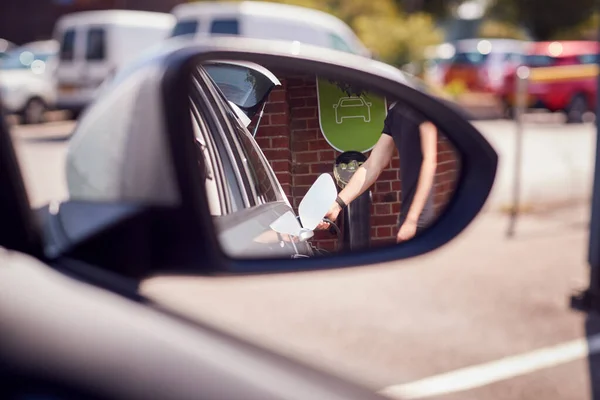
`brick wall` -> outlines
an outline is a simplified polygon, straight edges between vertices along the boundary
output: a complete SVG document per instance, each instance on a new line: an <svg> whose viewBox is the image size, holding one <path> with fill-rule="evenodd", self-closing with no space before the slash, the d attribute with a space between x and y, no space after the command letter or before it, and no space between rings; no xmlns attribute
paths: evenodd
<svg viewBox="0 0 600 400"><path fill-rule="evenodd" d="M321 134L319 123L315 76L299 77L278 75L283 85L271 93L257 134L256 139L276 173L292 205L296 210L303 197L319 175L323 173L332 173L333 163L339 153L330 146ZM399 160L397 152L372 189L373 199L371 210L371 245L378 245L394 242L396 233L395 226L400 207L400 194L402 187L399 177ZM435 184L435 198L436 212L440 213L453 191L459 167L459 161L450 143L441 133L438 144L438 162ZM325 232L319 232L315 237L318 246L329 249L334 249L336 245L335 236Z"/></svg>

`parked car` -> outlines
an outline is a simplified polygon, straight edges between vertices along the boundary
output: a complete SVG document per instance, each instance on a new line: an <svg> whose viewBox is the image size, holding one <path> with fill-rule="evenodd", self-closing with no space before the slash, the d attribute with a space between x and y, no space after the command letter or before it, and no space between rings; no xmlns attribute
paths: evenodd
<svg viewBox="0 0 600 400"><path fill-rule="evenodd" d="M372 53L364 45L348 25L338 18L325 12L298 6L271 2L251 1L233 2L204 1L180 4L171 11L178 20L171 36L188 35L201 36L212 35L230 35L261 39L268 39L298 41L309 44L321 46L370 57Z"/></svg>
<svg viewBox="0 0 600 400"><path fill-rule="evenodd" d="M2 92L3 104L6 113L20 115L23 123L32 124L44 122L46 111L54 109L56 100L55 84L53 77L57 62L58 44L55 40L32 42L9 51L4 58L0 59L0 91Z"/></svg>
<svg viewBox="0 0 600 400"><path fill-rule="evenodd" d="M62 109L69 110L77 117L81 111L94 101L97 90L104 80L116 71L118 67L133 59L146 49L168 37L175 23L174 17L166 13L124 10L105 10L77 12L65 15L58 20L54 29L54 36L60 43L60 58L56 73L57 87L57 106Z"/></svg>
<svg viewBox="0 0 600 400"><path fill-rule="evenodd" d="M15 44L5 39L0 39L0 60L5 56L7 52L17 47Z"/></svg>
<svg viewBox="0 0 600 400"><path fill-rule="evenodd" d="M10 136L0 120L0 293L9 293L10 301L0 302L0 364L0 398L13 399L43 397L144 400L151 398L186 399L201 397L205 399L372 400L384 398L369 390L267 351L203 322L196 322L139 294L139 281L153 275L233 275L318 270L380 263L410 258L439 248L462 232L480 212L492 188L498 160L496 153L474 126L443 104L412 87L397 69L362 57L285 42L272 44L266 51L262 42L241 39L208 41L165 48L151 59L144 59L119 73L79 122L70 151L69 170L78 175L78 196L39 211L38 220L30 208ZM229 115L229 106L218 87L202 67L204 62L217 59L245 61L263 65L271 61L281 68L350 80L390 98L398 98L439 125L464 160L454 197L437 222L413 240L398 245L326 257L298 258L235 258L224 252L206 188L204 167L217 166L198 159L195 130L200 131L206 145L219 153L213 160L223 160L224 169L213 169L215 175L251 177L246 168L256 164L237 163L236 153L255 148L252 136ZM285 202L244 196L232 185L233 194L224 193L225 207L238 207L239 216L231 215L231 225L251 223L255 214L286 207ZM253 193L253 181L246 181L248 193ZM249 239L239 234L239 242ZM257 151L256 159L264 160Z"/></svg>
<svg viewBox="0 0 600 400"><path fill-rule="evenodd" d="M443 84L447 85L458 82L470 92L491 94L496 95L503 89L508 76L512 75L521 63L524 52L525 42L507 39L465 39L453 44L454 48L453 55L440 65L443 78Z"/></svg>
<svg viewBox="0 0 600 400"><path fill-rule="evenodd" d="M544 109L553 112L561 111L566 113L568 123L582 123L585 113L595 110L597 102L597 81L598 73L596 69L597 54L600 49L597 41L555 41L553 42L535 42L528 44L527 51L523 64L532 69L528 85L529 108ZM505 103L509 106L515 105L515 79L514 74L506 85Z"/></svg>

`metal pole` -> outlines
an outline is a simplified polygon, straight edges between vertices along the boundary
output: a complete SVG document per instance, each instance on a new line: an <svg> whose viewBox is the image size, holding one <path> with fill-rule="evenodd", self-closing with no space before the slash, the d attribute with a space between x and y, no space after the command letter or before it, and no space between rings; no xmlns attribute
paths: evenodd
<svg viewBox="0 0 600 400"><path fill-rule="evenodd" d="M253 137L255 137L258 131L259 126L262 118L264 114L264 110L267 102L264 102L261 109L260 114L253 132Z"/></svg>
<svg viewBox="0 0 600 400"><path fill-rule="evenodd" d="M515 157L514 164L513 195L509 226L507 232L507 237L513 237L515 233L515 229L520 207L521 187L522 152L523 142L523 116L527 108L528 93L527 86L530 71L528 67L522 66L517 69L516 76L516 88L515 120L516 124L515 139Z"/></svg>

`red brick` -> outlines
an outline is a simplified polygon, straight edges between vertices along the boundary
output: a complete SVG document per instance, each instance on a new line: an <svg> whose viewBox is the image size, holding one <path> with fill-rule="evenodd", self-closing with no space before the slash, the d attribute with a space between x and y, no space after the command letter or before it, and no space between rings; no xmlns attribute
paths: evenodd
<svg viewBox="0 0 600 400"><path fill-rule="evenodd" d="M318 160L321 161L331 161L332 163L335 161L336 155L335 157L335 152L332 150L322 150L318 152Z"/></svg>
<svg viewBox="0 0 600 400"><path fill-rule="evenodd" d="M270 148L272 149L263 149L263 152L265 156L268 160L274 161L279 160L285 160L289 159L290 155L290 151L287 149L274 149Z"/></svg>
<svg viewBox="0 0 600 400"><path fill-rule="evenodd" d="M288 115L286 114L273 114L269 115L269 121L270 125L274 126L279 125L283 125L287 126L289 123L290 119Z"/></svg>
<svg viewBox="0 0 600 400"><path fill-rule="evenodd" d="M374 214L377 215L390 215L392 210L392 208L391 204L376 204L375 206L375 210Z"/></svg>
<svg viewBox="0 0 600 400"><path fill-rule="evenodd" d="M317 178L317 176L313 175L296 175L294 178L294 185L303 186L303 185L312 186Z"/></svg>
<svg viewBox="0 0 600 400"><path fill-rule="evenodd" d="M375 236L378 238L384 238L389 237L392 235L392 231L391 227L387 226L388 227L377 227L376 234Z"/></svg>
<svg viewBox="0 0 600 400"><path fill-rule="evenodd" d="M304 152L309 150L309 143L311 142L303 141L301 142L296 142L292 143L291 148L293 152Z"/></svg>
<svg viewBox="0 0 600 400"><path fill-rule="evenodd" d="M398 171L395 169L388 169L383 171L380 175L378 179L378 181L394 181L398 179Z"/></svg>
<svg viewBox="0 0 600 400"><path fill-rule="evenodd" d="M333 169L333 165L330 163L317 163L315 164L311 164L310 167L310 172L314 174L331 173Z"/></svg>
<svg viewBox="0 0 600 400"><path fill-rule="evenodd" d="M288 172L277 172L276 175L281 185L282 184L290 184L291 182L291 174Z"/></svg>
<svg viewBox="0 0 600 400"><path fill-rule="evenodd" d="M290 171L291 162L287 161L274 161L270 163L274 171L277 172Z"/></svg>
<svg viewBox="0 0 600 400"><path fill-rule="evenodd" d="M266 107L265 108L265 114L287 114L289 110L288 105L285 103L267 103Z"/></svg>
<svg viewBox="0 0 600 400"><path fill-rule="evenodd" d="M294 109L298 107L305 107L307 104L307 98L293 98L288 100L289 108Z"/></svg>
<svg viewBox="0 0 600 400"><path fill-rule="evenodd" d="M401 182L402 181L396 180L391 183L391 190L394 191L400 191L401 189Z"/></svg>
<svg viewBox="0 0 600 400"><path fill-rule="evenodd" d="M330 144L324 139L318 139L308 143L309 145L309 149L312 150L328 150L332 148Z"/></svg>
<svg viewBox="0 0 600 400"><path fill-rule="evenodd" d="M302 175L310 173L312 165L306 164L295 164L292 168L292 173L296 175Z"/></svg>
<svg viewBox="0 0 600 400"><path fill-rule="evenodd" d="M289 98L294 99L298 98L302 98L315 97L315 101L316 99L316 94L314 88L301 87L299 88L292 88L288 89Z"/></svg>
<svg viewBox="0 0 600 400"><path fill-rule="evenodd" d="M309 129L307 130L298 130L294 131L292 139L293 143L300 141L311 141L318 140L320 137L320 131L316 129Z"/></svg>
<svg viewBox="0 0 600 400"><path fill-rule="evenodd" d="M271 139L268 137L259 137L257 134L257 136L255 139L257 143L262 149L266 149L271 147Z"/></svg>
<svg viewBox="0 0 600 400"><path fill-rule="evenodd" d="M291 121L290 128L293 131L299 130L303 130L307 129L307 122L306 120L302 120L294 119Z"/></svg>
<svg viewBox="0 0 600 400"><path fill-rule="evenodd" d="M371 220L373 226L386 226L395 225L395 224L397 220L397 216L395 215L390 215L386 216L372 216Z"/></svg>
<svg viewBox="0 0 600 400"><path fill-rule="evenodd" d="M285 136L281 137L275 137L271 138L271 147L274 148L289 148L290 142L289 137Z"/></svg>
<svg viewBox="0 0 600 400"><path fill-rule="evenodd" d="M275 89L271 92L269 96L268 101L273 103L284 102L285 102L286 98L286 91L282 89Z"/></svg>
<svg viewBox="0 0 600 400"><path fill-rule="evenodd" d="M375 191L377 192L386 193L391 191L391 183L389 182L376 182L375 185Z"/></svg>
<svg viewBox="0 0 600 400"><path fill-rule="evenodd" d="M302 153L296 153L295 156L295 162L300 163L311 163L319 161L319 154L316 152L304 152Z"/></svg>
<svg viewBox="0 0 600 400"><path fill-rule="evenodd" d="M307 125L308 129L319 129L320 131L320 123L318 118L313 118L315 119L311 119L307 120Z"/></svg>
<svg viewBox="0 0 600 400"><path fill-rule="evenodd" d="M395 157L393 157L391 163L391 167L396 169L400 168L400 163L399 158Z"/></svg>
<svg viewBox="0 0 600 400"><path fill-rule="evenodd" d="M264 125L259 128L259 132L257 136L259 135L265 137L265 136L269 137L276 136L284 136L288 134L289 130L287 126L270 126Z"/></svg>
<svg viewBox="0 0 600 400"><path fill-rule="evenodd" d="M400 213L401 204L399 203L391 203L392 207L392 214L396 216Z"/></svg>
<svg viewBox="0 0 600 400"><path fill-rule="evenodd" d="M291 185L287 183L283 184L281 184L282 188L283 189L285 194L289 196L292 192L291 187Z"/></svg>
<svg viewBox="0 0 600 400"><path fill-rule="evenodd" d="M310 107L318 107L318 101L316 95L316 91L314 90L311 92L313 93L312 97L309 97L305 99L305 106Z"/></svg>
<svg viewBox="0 0 600 400"><path fill-rule="evenodd" d="M316 118L317 116L317 109L313 107L307 107L305 108L297 108L292 110L292 112L293 118L306 119L312 118Z"/></svg>

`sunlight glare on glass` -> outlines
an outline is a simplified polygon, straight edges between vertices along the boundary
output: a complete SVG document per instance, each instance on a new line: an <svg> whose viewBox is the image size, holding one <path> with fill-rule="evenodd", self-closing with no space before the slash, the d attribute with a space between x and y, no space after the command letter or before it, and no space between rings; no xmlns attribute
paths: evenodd
<svg viewBox="0 0 600 400"><path fill-rule="evenodd" d="M561 43L557 42L553 42L549 45L548 50L551 56L557 57L558 56L562 53L563 49L563 47Z"/></svg>
<svg viewBox="0 0 600 400"><path fill-rule="evenodd" d="M492 44L490 41L486 40L483 40L478 43L477 48L480 53L484 55L490 54L492 50Z"/></svg>
<svg viewBox="0 0 600 400"><path fill-rule="evenodd" d="M45 70L46 64L44 61L40 60L36 60L31 63L31 68L33 73L38 74L43 74Z"/></svg>
<svg viewBox="0 0 600 400"><path fill-rule="evenodd" d="M19 59L22 64L26 66L30 66L34 60L35 58L33 53L28 51L25 51L20 54Z"/></svg>
<svg viewBox="0 0 600 400"><path fill-rule="evenodd" d="M438 50L438 53L441 59L450 59L454 56L456 51L454 46L453 45L448 43L441 44Z"/></svg>

